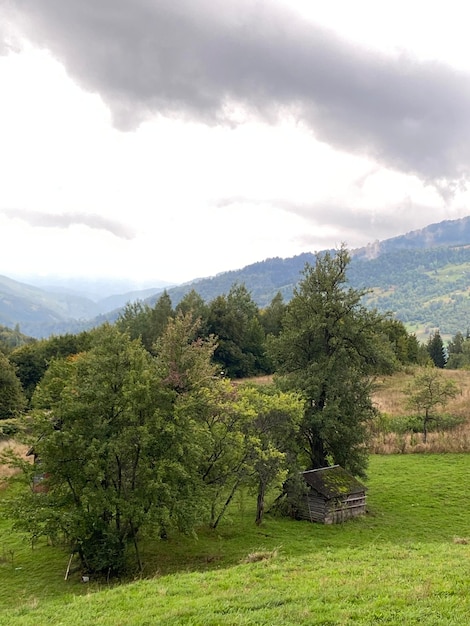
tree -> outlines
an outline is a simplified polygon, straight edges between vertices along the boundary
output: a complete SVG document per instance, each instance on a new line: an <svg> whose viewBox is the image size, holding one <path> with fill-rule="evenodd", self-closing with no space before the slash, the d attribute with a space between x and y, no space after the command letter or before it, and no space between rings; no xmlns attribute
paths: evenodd
<svg viewBox="0 0 470 626"><path fill-rule="evenodd" d="M238 378L252 376L266 370L264 337L264 331L260 322L258 309L245 285L233 284L227 296L222 295L215 298L209 305L208 324L208 332L216 336L218 340L218 344L214 357L229 377Z"/></svg>
<svg viewBox="0 0 470 626"><path fill-rule="evenodd" d="M261 321L266 335L271 335L278 336L282 328L282 319L285 312L285 304L281 292L278 292L273 298L270 304L261 311Z"/></svg>
<svg viewBox="0 0 470 626"><path fill-rule="evenodd" d="M133 546L136 561L140 569L139 537L144 530L166 530L173 525L183 530L189 530L202 519L204 512L198 492L202 484L194 475L193 468L199 464L199 452L194 424L184 412L178 411L178 393L161 375L162 356L160 366L137 340L133 341L114 327L105 325L96 333L94 344L89 351L64 360L53 361L33 397L37 415L34 421L34 450L47 477L47 491L42 494L25 494L20 505L23 526L34 535L44 534L64 537L71 549L79 554L83 567L92 572L117 573L126 566L129 548Z"/></svg>
<svg viewBox="0 0 470 626"><path fill-rule="evenodd" d="M207 324L208 310L208 306L200 294L193 289L182 298L175 308L175 312L184 314L191 313L193 320L199 319L201 328L202 329L201 334L206 334L205 329Z"/></svg>
<svg viewBox="0 0 470 626"><path fill-rule="evenodd" d="M419 347L419 342L414 334L408 334L405 326L401 321L394 319L385 319L383 322L383 329L389 340L396 357L401 364L418 363Z"/></svg>
<svg viewBox="0 0 470 626"><path fill-rule="evenodd" d="M360 302L365 292L346 287L347 278L346 273L350 258L346 249L342 246L337 252L317 255L315 266L306 265L302 279L294 292L293 298L287 306L281 333L269 342L271 356L287 387L302 393L305 404L304 415L300 430L310 468L325 467L331 462L340 464L354 474L363 475L367 464L367 424L376 413L370 395L372 387L371 375L378 370L385 371L393 366L394 358L389 342L383 340L382 319L376 312L367 310Z"/></svg>
<svg viewBox="0 0 470 626"><path fill-rule="evenodd" d="M49 364L53 359L58 357L63 358L86 350L90 347L93 335L95 331L84 331L76 335L68 334L52 337L38 341L34 341L21 346L13 351L10 356L10 360L16 367L17 374L21 382L27 398L31 399L36 386L43 376L47 369Z"/></svg>
<svg viewBox="0 0 470 626"><path fill-rule="evenodd" d="M423 369L420 374L416 375L408 390L409 394L408 402L408 406L424 413L422 420L423 428L423 442L426 443L430 423L436 420L435 410L440 406L445 407L449 400L457 395L458 389L455 381L443 378L443 374L433 366L428 366Z"/></svg>
<svg viewBox="0 0 470 626"><path fill-rule="evenodd" d="M303 413L303 403L300 397L293 393L281 392L271 387L261 387L247 386L241 390L243 394L243 401L251 406L254 413L254 417L250 425L250 442L252 449L252 469L250 481L255 487L257 492L257 509L255 522L258 526L262 523L265 509L265 501L268 489L274 486L282 487L291 469L290 464L295 455L296 447L294 442L299 429Z"/></svg>
<svg viewBox="0 0 470 626"><path fill-rule="evenodd" d="M15 368L4 354L0 352L0 420L15 417L25 408L26 401L19 378L17 377Z"/></svg>
<svg viewBox="0 0 470 626"><path fill-rule="evenodd" d="M16 324L14 330L1 324L0 325L0 351L7 353L11 352L12 350L21 346L22 345L33 342L35 340L31 337L29 337L21 333L19 324Z"/></svg>
<svg viewBox="0 0 470 626"><path fill-rule="evenodd" d="M429 355L435 366L439 368L444 368L447 361L447 357L441 336L438 330L430 336L426 346Z"/></svg>
<svg viewBox="0 0 470 626"><path fill-rule="evenodd" d="M446 369L466 369L470 368L470 341L468 336L464 336L461 332L457 332L456 334L448 344L447 353L448 351L448 359L446 365Z"/></svg>
<svg viewBox="0 0 470 626"><path fill-rule="evenodd" d="M243 486L255 487L257 494L257 512L256 521L259 525L263 519L265 497L268 487L282 483L288 468L288 457L287 452L295 438L299 425L303 404L296 394L282 392L278 390L245 385L235 386L226 379L219 379L211 389L206 389L199 416L203 428L206 452L200 470L210 501L210 526L216 528L237 491Z"/></svg>
<svg viewBox="0 0 470 626"><path fill-rule="evenodd" d="M144 302L138 301L131 303L127 303L120 315L116 323L117 327L123 332L127 332L132 339L140 338L143 346L151 353L155 342L165 331L168 321L174 314L170 297L165 290L156 302L153 308Z"/></svg>

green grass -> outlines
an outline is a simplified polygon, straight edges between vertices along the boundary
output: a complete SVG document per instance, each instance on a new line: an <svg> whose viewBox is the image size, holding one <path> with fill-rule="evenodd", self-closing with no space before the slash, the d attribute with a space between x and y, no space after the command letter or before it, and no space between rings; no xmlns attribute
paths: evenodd
<svg viewBox="0 0 470 626"><path fill-rule="evenodd" d="M135 625L173 624L198 625L254 625L291 624L304 625L429 624L434 626L467 624L470 611L470 538L470 500L467 496L470 455L442 455L372 456L369 474L369 515L343 525L327 526L269 518L259 529L254 524L254 504L249 497L238 501L227 519L216 533L201 531L198 538L171 539L147 546L145 556L148 578L120 584L81 583L76 572L67 582L63 580L68 558L61 550L45 545L32 549L20 536L9 531L7 521L0 521L0 625L58 624Z"/></svg>

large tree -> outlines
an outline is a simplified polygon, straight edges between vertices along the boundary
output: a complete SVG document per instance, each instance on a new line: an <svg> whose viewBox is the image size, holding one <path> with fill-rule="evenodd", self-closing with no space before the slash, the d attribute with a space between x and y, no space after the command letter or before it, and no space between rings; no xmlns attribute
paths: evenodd
<svg viewBox="0 0 470 626"><path fill-rule="evenodd" d="M236 385L225 379L219 379L210 389L206 388L200 398L198 414L205 451L199 472L207 489L206 493L210 501L210 526L216 528L236 493L243 486L255 487L257 494L257 511L256 522L260 524L263 518L265 498L269 487L281 486L289 467L288 453L297 433L302 411L302 402L296 394L283 392L270 386Z"/></svg>
<svg viewBox="0 0 470 626"><path fill-rule="evenodd" d="M223 295L217 297L209 304L208 325L207 332L217 337L218 345L214 355L215 360L230 378L240 378L255 375L266 371L267 365L265 355L265 334L259 318L259 312L257 306L244 284L233 284L227 296Z"/></svg>
<svg viewBox="0 0 470 626"><path fill-rule="evenodd" d="M190 378L204 379L206 372L200 373L197 344L190 358L183 361L177 386L173 385L173 356L164 352L165 340L161 339L159 359L154 359L138 340L132 340L116 328L104 325L95 335L94 344L89 351L65 360L57 360L52 363L36 391L33 399L37 414L33 424L35 438L33 444L35 455L41 460L41 470L47 476L44 493L28 495L22 504L23 524L33 534L53 534L65 537L71 549L77 551L85 568L97 572L120 571L124 566L131 546L140 567L139 538L144 529L166 532L172 525L187 530L201 520L205 509L198 492L202 484L192 470L199 465L200 450L197 444L197 429L188 411L179 410L179 399L183 391L178 382L184 380L184 390L191 388Z"/></svg>
<svg viewBox="0 0 470 626"><path fill-rule="evenodd" d="M371 373L390 367L393 360L389 342L384 337L382 330L382 318L375 312L366 309L361 303L364 292L347 287L347 269L350 259L347 249L341 247L337 252L318 255L314 266L306 265L303 276L286 310L281 333L270 341L270 353L287 386L302 393L305 404L304 415L301 430L309 468L319 468L336 462L358 475L364 474L367 463L367 424L375 413L371 397Z"/></svg>

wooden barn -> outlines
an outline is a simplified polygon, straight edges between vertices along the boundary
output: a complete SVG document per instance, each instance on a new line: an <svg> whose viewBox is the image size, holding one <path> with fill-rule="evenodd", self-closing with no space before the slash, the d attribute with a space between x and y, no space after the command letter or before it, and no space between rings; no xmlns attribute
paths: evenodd
<svg viewBox="0 0 470 626"><path fill-rule="evenodd" d="M298 508L297 516L302 519L327 524L340 523L357 516L365 514L366 510L366 487L357 480L354 476L338 465L302 472L302 476L308 486L306 495L303 502Z"/></svg>

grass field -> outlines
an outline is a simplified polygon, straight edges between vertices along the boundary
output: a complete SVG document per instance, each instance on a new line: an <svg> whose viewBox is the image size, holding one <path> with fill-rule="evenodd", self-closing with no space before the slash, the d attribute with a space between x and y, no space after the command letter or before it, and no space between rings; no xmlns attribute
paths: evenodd
<svg viewBox="0 0 470 626"><path fill-rule="evenodd" d="M365 517L337 526L327 526L270 518L259 528L254 525L254 499L246 495L235 503L229 518L224 521L216 533L201 531L198 538L173 538L146 547L146 579L111 585L96 582L82 583L77 572L64 581L68 555L59 549L43 544L32 549L22 537L11 531L6 520L0 520L0 625L85 624L122 626L163 624L208 625L349 625L396 624L462 625L468 623L470 614L470 502L467 483L470 472L470 455L461 454L372 455L369 472L369 512Z"/></svg>
<svg viewBox="0 0 470 626"><path fill-rule="evenodd" d="M378 454L417 453L470 452L470 370L440 370L440 375L455 382L459 391L456 397L450 400L444 408L439 407L440 413L444 414L441 421L445 423L447 417L461 423L455 428L451 429L439 428L439 421L435 423L436 429L429 434L426 445L422 440L422 436L418 433L398 433L382 427L372 441L371 450ZM411 411L407 407L408 387L412 381L416 370L408 368L393 375L380 378L376 381L376 389L373 397L375 405L382 416L382 422L388 420L389 426L393 424L394 419L398 421L410 415Z"/></svg>

